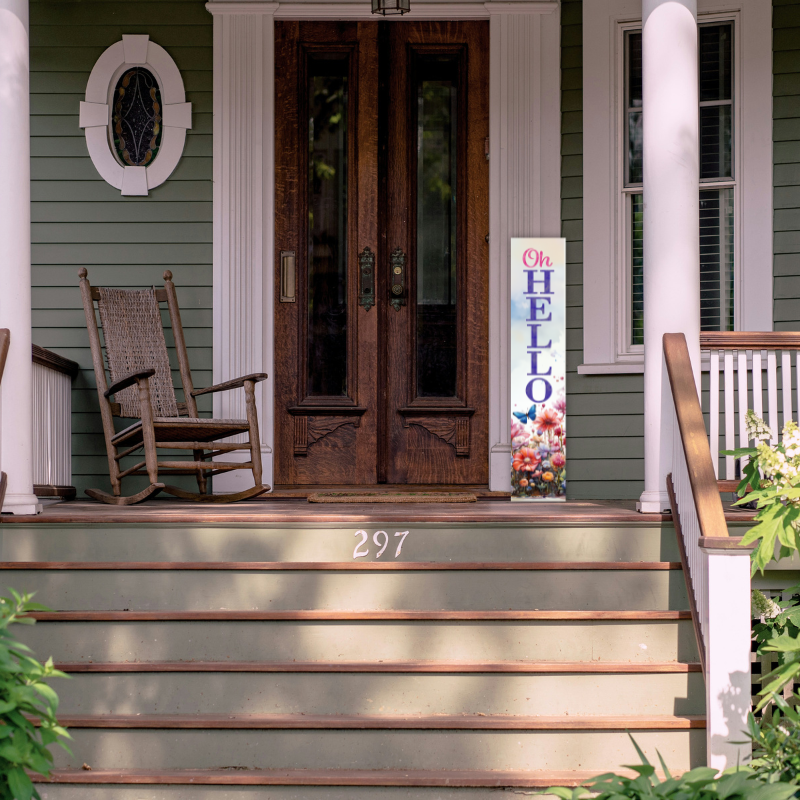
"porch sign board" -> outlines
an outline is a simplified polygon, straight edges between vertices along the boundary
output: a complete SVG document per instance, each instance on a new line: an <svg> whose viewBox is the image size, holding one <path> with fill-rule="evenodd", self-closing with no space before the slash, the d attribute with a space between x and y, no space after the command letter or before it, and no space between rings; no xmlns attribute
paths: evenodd
<svg viewBox="0 0 800 800"><path fill-rule="evenodd" d="M566 245L564 238L511 238L510 388L511 392L511 467L512 501L549 501L566 499L566 411L565 370Z"/></svg>

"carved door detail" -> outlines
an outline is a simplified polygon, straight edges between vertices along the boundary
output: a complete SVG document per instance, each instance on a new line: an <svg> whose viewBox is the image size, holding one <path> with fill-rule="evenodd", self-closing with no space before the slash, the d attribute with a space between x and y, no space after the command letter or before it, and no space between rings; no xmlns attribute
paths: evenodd
<svg viewBox="0 0 800 800"><path fill-rule="evenodd" d="M276 253L296 253L288 268L276 264L276 298L284 299L280 286L293 285L293 301L275 303L275 364L276 486L400 484L485 485L488 480L488 303L488 166L484 147L488 131L488 24L484 22L282 22L276 22Z"/></svg>

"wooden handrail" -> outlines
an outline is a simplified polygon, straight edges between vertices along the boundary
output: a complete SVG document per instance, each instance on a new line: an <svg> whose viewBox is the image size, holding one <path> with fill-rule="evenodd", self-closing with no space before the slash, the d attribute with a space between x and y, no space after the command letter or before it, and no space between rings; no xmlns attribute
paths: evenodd
<svg viewBox="0 0 800 800"><path fill-rule="evenodd" d="M701 332L700 337L700 350L745 350L800 349L800 332L740 332Z"/></svg>
<svg viewBox="0 0 800 800"><path fill-rule="evenodd" d="M686 340L683 333L668 333L663 336L663 349L691 487L702 537L729 537L714 470L703 416L697 392Z"/></svg>

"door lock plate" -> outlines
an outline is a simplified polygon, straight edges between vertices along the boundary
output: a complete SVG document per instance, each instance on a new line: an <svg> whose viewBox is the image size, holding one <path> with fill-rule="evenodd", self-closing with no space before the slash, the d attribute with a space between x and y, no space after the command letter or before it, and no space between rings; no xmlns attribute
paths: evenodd
<svg viewBox="0 0 800 800"><path fill-rule="evenodd" d="M406 305L405 291L405 276L406 256L402 249L398 247L392 252L390 257L391 277L390 285L391 297L390 302L396 311L399 311L401 307Z"/></svg>

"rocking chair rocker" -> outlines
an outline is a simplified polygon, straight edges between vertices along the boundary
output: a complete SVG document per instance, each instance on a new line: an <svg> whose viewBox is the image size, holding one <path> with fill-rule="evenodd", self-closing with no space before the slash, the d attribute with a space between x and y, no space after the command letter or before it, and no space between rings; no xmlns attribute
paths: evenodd
<svg viewBox="0 0 800 800"><path fill-rule="evenodd" d="M270 487L263 484L259 432L254 392L255 384L268 378L265 373L256 373L196 391L193 386L175 287L170 270L164 273L164 289L127 290L92 287L87 278L87 270L83 268L78 271L90 342L108 458L113 495L98 489L87 489L86 494L93 499L115 505L127 505L140 502L162 491L183 499L210 502L231 502L257 496L269 491ZM195 398L202 394L244 388L247 420L199 418ZM252 470L255 486L235 494L208 494L208 477L237 469ZM176 401L159 305L163 301L168 307L186 403ZM194 475L198 481L199 494L160 482L163 475ZM148 476L151 485L134 495L121 496L121 484L123 477ZM192 450L194 460L158 460L158 448L172 450ZM213 457L238 450L250 450L250 459L247 463L211 461ZM144 460L126 469L121 469L121 460L144 448ZM107 384L95 305L100 315L110 380ZM113 416L139 419L135 423L118 432L114 429ZM217 440L245 433L250 435L247 443L221 443Z"/></svg>

